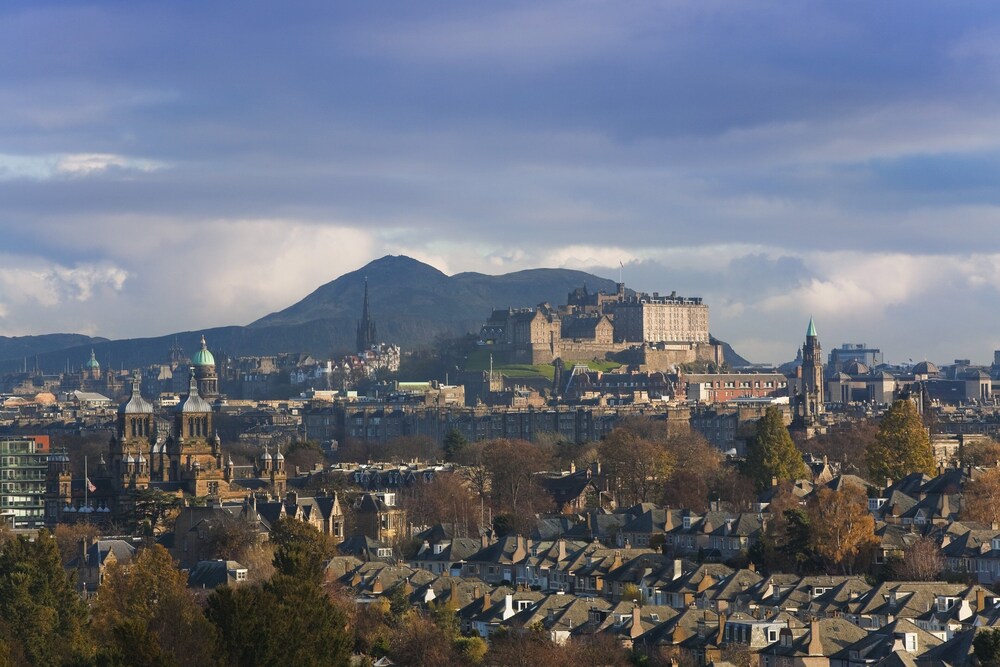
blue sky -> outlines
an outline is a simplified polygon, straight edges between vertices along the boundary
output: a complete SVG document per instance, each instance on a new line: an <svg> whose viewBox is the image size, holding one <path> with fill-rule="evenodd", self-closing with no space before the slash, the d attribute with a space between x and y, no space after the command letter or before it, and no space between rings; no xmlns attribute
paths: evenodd
<svg viewBox="0 0 1000 667"><path fill-rule="evenodd" d="M0 12L0 335L74 331L111 337L144 336L251 321L297 300L319 285L386 253L408 254L450 273L472 270L493 274L539 266L578 267L616 278L620 261L630 287L703 296L711 306L712 331L755 361L791 359L813 314L825 347L859 341L883 348L887 360L968 358L988 363L1000 339L1000 10L989 2L608 2L592 0L479 3L429 1L420 3L104 2L8 2Z"/></svg>

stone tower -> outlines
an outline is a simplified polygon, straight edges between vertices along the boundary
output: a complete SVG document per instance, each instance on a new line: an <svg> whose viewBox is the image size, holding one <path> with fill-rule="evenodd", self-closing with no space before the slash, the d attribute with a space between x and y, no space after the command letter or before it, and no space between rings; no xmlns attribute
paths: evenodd
<svg viewBox="0 0 1000 667"><path fill-rule="evenodd" d="M370 314L368 292L368 283L366 278L365 280L362 316L357 325L357 333L356 346L358 352L363 352L370 349L377 341L375 324Z"/></svg>
<svg viewBox="0 0 1000 667"><path fill-rule="evenodd" d="M823 371L822 352L813 318L810 318L806 334L806 339L802 349L801 388L799 411L799 415L805 423L812 423L823 412L824 402Z"/></svg>
<svg viewBox="0 0 1000 667"><path fill-rule="evenodd" d="M153 414L154 408L140 393L140 377L137 373L132 380L131 394L128 400L119 406L116 431L109 443L109 471L112 477L112 486L119 497L119 506L115 510L125 513L132 509L132 505L124 498L126 491L132 489L139 490L148 487L151 480L150 469L150 461L147 456L152 457L152 449L156 441L156 432Z"/></svg>

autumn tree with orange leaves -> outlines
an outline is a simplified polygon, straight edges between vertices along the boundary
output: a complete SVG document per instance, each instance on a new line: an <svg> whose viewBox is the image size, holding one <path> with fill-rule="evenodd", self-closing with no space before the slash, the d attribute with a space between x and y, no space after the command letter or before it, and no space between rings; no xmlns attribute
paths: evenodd
<svg viewBox="0 0 1000 667"><path fill-rule="evenodd" d="M877 542L874 532L875 524L874 519L867 509L866 495L860 487L847 486L838 491L825 487L820 488L808 505L811 528L811 545L816 554L824 560L830 570L852 575L856 566Z"/></svg>

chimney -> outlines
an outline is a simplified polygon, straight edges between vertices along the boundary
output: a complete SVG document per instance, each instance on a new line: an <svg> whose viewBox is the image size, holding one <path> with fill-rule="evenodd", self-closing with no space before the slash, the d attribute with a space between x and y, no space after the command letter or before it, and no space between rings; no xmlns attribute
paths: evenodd
<svg viewBox="0 0 1000 667"><path fill-rule="evenodd" d="M504 609L503 618L505 619L509 618L514 615L513 604L513 595L509 593L505 595L504 604Z"/></svg>
<svg viewBox="0 0 1000 667"><path fill-rule="evenodd" d="M771 481L771 487L774 488L778 486L778 480L776 476L772 476Z"/></svg>
<svg viewBox="0 0 1000 667"><path fill-rule="evenodd" d="M673 569L672 580L676 580L680 578L683 574L683 563L682 559L673 559Z"/></svg>
<svg viewBox="0 0 1000 667"><path fill-rule="evenodd" d="M288 491L286 495L286 500L288 504L293 505L297 505L298 495L296 491Z"/></svg>
<svg viewBox="0 0 1000 667"><path fill-rule="evenodd" d="M484 613L489 611L492 605L492 601L488 592L485 592L482 597L482 612Z"/></svg>
<svg viewBox="0 0 1000 667"><path fill-rule="evenodd" d="M450 587L448 605L453 609L457 609L458 593L458 583L453 577L450 581Z"/></svg>
<svg viewBox="0 0 1000 667"><path fill-rule="evenodd" d="M821 638L820 624L818 620L814 619L810 621L810 637L807 652L809 656L823 656L823 648Z"/></svg>
<svg viewBox="0 0 1000 667"><path fill-rule="evenodd" d="M570 474L575 474L576 472L576 466L575 461L571 461L570 466Z"/></svg>
<svg viewBox="0 0 1000 667"><path fill-rule="evenodd" d="M489 539L486 532L483 532L481 536L481 548L484 549L488 547L489 545Z"/></svg>
<svg viewBox="0 0 1000 667"><path fill-rule="evenodd" d="M613 560L609 570L614 570L622 566L623 562L621 551L615 551Z"/></svg>
<svg viewBox="0 0 1000 667"><path fill-rule="evenodd" d="M557 543L558 545L557 561L561 562L567 559L566 539L560 538Z"/></svg>
<svg viewBox="0 0 1000 667"><path fill-rule="evenodd" d="M639 605L635 604L632 610L632 624L629 635L632 640L636 639L643 631L641 620L641 611Z"/></svg>
<svg viewBox="0 0 1000 667"><path fill-rule="evenodd" d="M724 632L726 624L726 615L720 612L718 616L718 630L716 638L716 645L721 646L724 642Z"/></svg>
<svg viewBox="0 0 1000 667"><path fill-rule="evenodd" d="M986 601L985 590L979 585L976 590L976 607L975 609L978 614L986 610Z"/></svg>
<svg viewBox="0 0 1000 667"><path fill-rule="evenodd" d="M83 567L88 564L88 560L89 538L85 537L81 537L79 543L79 552L78 567Z"/></svg>
<svg viewBox="0 0 1000 667"><path fill-rule="evenodd" d="M511 557L512 563L517 563L523 560L527 556L526 541L523 536L518 535L515 539L516 541L516 546L514 552Z"/></svg>

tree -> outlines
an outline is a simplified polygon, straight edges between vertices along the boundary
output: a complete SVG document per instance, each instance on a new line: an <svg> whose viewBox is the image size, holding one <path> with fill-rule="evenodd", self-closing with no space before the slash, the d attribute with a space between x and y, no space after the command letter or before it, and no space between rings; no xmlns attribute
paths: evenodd
<svg viewBox="0 0 1000 667"><path fill-rule="evenodd" d="M663 445L637 436L633 431L625 429L616 429L609 433L599 447L599 453L606 476L611 480L620 505L630 506L640 502L656 502L665 482L674 470L675 458Z"/></svg>
<svg viewBox="0 0 1000 667"><path fill-rule="evenodd" d="M0 662L5 655L12 664L55 665L81 661L91 650L81 625L88 614L62 566L60 553L55 541L49 533L43 530L33 539L21 536L6 542L0 549Z"/></svg>
<svg viewBox="0 0 1000 667"><path fill-rule="evenodd" d="M819 434L801 443L802 450L818 456L827 456L829 460L841 462L845 473L852 470L864 477L868 476L865 467L865 452L870 443L874 441L878 431L878 426L872 419L864 419L858 421L854 421L843 427L833 428L826 433Z"/></svg>
<svg viewBox="0 0 1000 667"><path fill-rule="evenodd" d="M411 667L435 667L439 665L455 664L458 656L453 647L453 637L430 620L411 610L406 613L390 640L390 654L395 664Z"/></svg>
<svg viewBox="0 0 1000 667"><path fill-rule="evenodd" d="M978 663L982 667L1000 667L1000 629L979 628L976 632L973 642L973 653Z"/></svg>
<svg viewBox="0 0 1000 667"><path fill-rule="evenodd" d="M904 581L936 581L945 566L945 560L937 543L929 537L921 537L904 548L902 558L893 564L892 573L893 579Z"/></svg>
<svg viewBox="0 0 1000 667"><path fill-rule="evenodd" d="M546 469L550 462L546 456L531 443L521 440L498 439L485 442L482 451L482 458L489 481L489 488L495 512L507 512L517 515L532 515L538 512L550 509L552 501L536 481L535 473Z"/></svg>
<svg viewBox="0 0 1000 667"><path fill-rule="evenodd" d="M300 470L304 472L314 470L317 465L325 462L325 456L322 449L318 443L314 441L305 441L299 440L292 443L285 447L283 453L285 460L286 470L293 471Z"/></svg>
<svg viewBox="0 0 1000 667"><path fill-rule="evenodd" d="M135 510L136 520L144 529L148 535L156 534L166 527L168 520L181 505L181 500L177 496L153 487L139 490L135 494Z"/></svg>
<svg viewBox="0 0 1000 667"><path fill-rule="evenodd" d="M54 528L53 535L62 557L63 566L67 565L80 554L80 544L82 540L92 540L100 536L100 529L94 524L82 522L70 524L60 523Z"/></svg>
<svg viewBox="0 0 1000 667"><path fill-rule="evenodd" d="M245 554L259 545L261 541L261 534L256 524L243 517L224 513L223 516L213 522L208 531L207 540L213 558L242 561Z"/></svg>
<svg viewBox="0 0 1000 667"><path fill-rule="evenodd" d="M755 435L747 445L746 473L753 481L758 490L768 489L775 478L779 481L793 480L806 476L808 472L800 452L796 447L785 426L781 410L775 406L769 406L764 415L757 423Z"/></svg>
<svg viewBox="0 0 1000 667"><path fill-rule="evenodd" d="M846 486L838 492L825 486L818 490L808 507L810 517L812 549L832 568L847 574L852 573L855 565L861 556L878 542L874 534L874 519L867 509L867 500L863 490L855 486Z"/></svg>
<svg viewBox="0 0 1000 667"><path fill-rule="evenodd" d="M991 468L966 484L964 495L964 502L961 513L963 520L977 521L989 524L1000 523L1000 468Z"/></svg>
<svg viewBox="0 0 1000 667"><path fill-rule="evenodd" d="M992 439L987 440L968 442L962 447L961 458L959 463L962 467L969 466L996 466L1000 460L1000 443Z"/></svg>
<svg viewBox="0 0 1000 667"><path fill-rule="evenodd" d="M913 402L908 400L896 400L883 417L877 434L866 450L866 462L871 479L881 481L887 479L900 479L911 473L922 473L934 475L936 471L934 455L928 436Z"/></svg>
<svg viewBox="0 0 1000 667"><path fill-rule="evenodd" d="M433 525L439 523L455 525L456 537L478 536L480 513L480 504L457 473L442 473L435 476L431 482L416 484L400 494L400 504L408 511L408 520L415 525Z"/></svg>
<svg viewBox="0 0 1000 667"><path fill-rule="evenodd" d="M346 616L323 591L315 581L297 578L278 573L267 583L216 589L208 599L207 618L218 630L226 663L235 666L263 666L300 665L308 667L348 665L352 638L345 628Z"/></svg>
<svg viewBox="0 0 1000 667"><path fill-rule="evenodd" d="M216 663L216 638L212 627L206 620L186 584L186 576L177 569L169 553L159 544L139 551L130 563L114 563L107 568L93 611L93 630L104 660L110 664L164 664L211 665Z"/></svg>
<svg viewBox="0 0 1000 667"><path fill-rule="evenodd" d="M721 473L721 455L706 439L696 432L669 436L664 444L675 460L674 469L664 485L660 499L661 503L673 507L681 507L699 513L707 511L710 494Z"/></svg>
<svg viewBox="0 0 1000 667"><path fill-rule="evenodd" d="M333 546L328 537L311 525L293 518L283 516L273 525L270 540L274 548L274 564L277 571L282 574L291 577L310 581L318 585L323 580L326 559L333 554Z"/></svg>
<svg viewBox="0 0 1000 667"><path fill-rule="evenodd" d="M444 452L446 460L453 461L459 458L467 445L468 441L457 428L452 428L445 436L443 443Z"/></svg>

